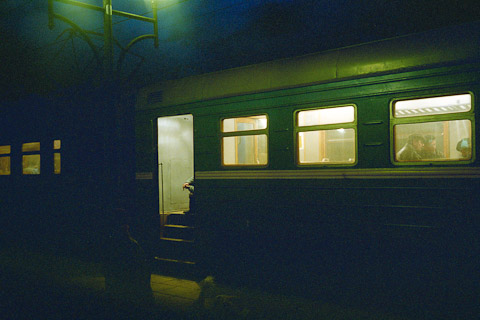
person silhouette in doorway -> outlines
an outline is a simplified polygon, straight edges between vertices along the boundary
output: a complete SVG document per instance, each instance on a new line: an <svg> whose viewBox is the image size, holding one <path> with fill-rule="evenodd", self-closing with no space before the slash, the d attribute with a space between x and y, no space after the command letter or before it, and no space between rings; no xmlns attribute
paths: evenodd
<svg viewBox="0 0 480 320"><path fill-rule="evenodd" d="M185 182L182 186L182 187L185 191L186 188L189 192L189 209L183 212L186 214L193 213L195 210L195 206L194 187L194 178L193 176L188 179Z"/></svg>

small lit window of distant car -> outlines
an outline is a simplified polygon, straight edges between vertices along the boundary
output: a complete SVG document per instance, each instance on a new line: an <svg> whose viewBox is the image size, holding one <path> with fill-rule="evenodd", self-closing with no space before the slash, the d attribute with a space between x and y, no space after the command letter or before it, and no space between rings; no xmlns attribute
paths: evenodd
<svg viewBox="0 0 480 320"><path fill-rule="evenodd" d="M40 151L40 142L31 142L22 144L22 152L24 153L22 156L22 173L25 175L39 175L40 171L41 157L39 153Z"/></svg>
<svg viewBox="0 0 480 320"><path fill-rule="evenodd" d="M354 164L356 161L356 129L355 108L352 104L347 106L325 107L310 110L298 111L296 119L297 154L298 164L303 165L337 165Z"/></svg>
<svg viewBox="0 0 480 320"><path fill-rule="evenodd" d="M258 165L262 166L267 165L268 161L267 116L265 115L249 116L223 119L221 124L222 138L222 164L226 166L254 166Z"/></svg>
<svg viewBox="0 0 480 320"><path fill-rule="evenodd" d="M11 146L9 145L3 145L1 146L0 147L0 175L10 175L11 173L11 158L10 160Z"/></svg>
<svg viewBox="0 0 480 320"><path fill-rule="evenodd" d="M406 164L421 164L427 162L468 162L472 160L473 142L473 125L474 119L471 93L432 97L398 101L394 102L392 110L393 120L393 130L394 162Z"/></svg>
<svg viewBox="0 0 480 320"><path fill-rule="evenodd" d="M54 140L53 143L53 149L56 151L53 153L54 169L54 174L60 174L61 172L61 153L59 152L61 148L61 140Z"/></svg>

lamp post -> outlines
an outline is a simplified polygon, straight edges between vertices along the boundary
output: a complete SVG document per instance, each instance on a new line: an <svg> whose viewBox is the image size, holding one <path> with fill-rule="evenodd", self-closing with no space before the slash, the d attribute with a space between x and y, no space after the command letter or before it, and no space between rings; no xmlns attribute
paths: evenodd
<svg viewBox="0 0 480 320"><path fill-rule="evenodd" d="M112 0L103 0L104 16L104 64L105 80L109 79L113 74L113 61L114 57L113 48L113 37L112 14Z"/></svg>
<svg viewBox="0 0 480 320"><path fill-rule="evenodd" d="M103 147L104 151L102 168L104 175L103 179L104 185L102 185L105 210L109 210L117 199L112 199L112 195L121 194L127 194L134 175L134 169L132 165L134 155L129 148L133 147L127 144L132 141L127 138L134 134L128 130L132 127L127 123L133 120L130 105L118 97L124 93L120 91L116 81L120 79L120 71L123 60L131 47L142 40L154 39L154 47L158 47L158 29L156 0L151 1L153 14L153 18L112 9L112 0L102 0L103 6L98 6L74 0L48 0L49 28L54 29L56 20L60 20L67 24L88 44L96 59L98 66L103 66L103 80L100 88L101 94L92 96L92 104L99 107L98 113L100 117L103 129ZM130 41L126 47L119 46L121 50L118 56L116 73L114 69L114 45L119 43L114 39L113 28L113 15L153 24L153 33L140 35ZM55 12L54 3L60 3L77 7L89 11L95 11L103 14L103 34L90 30L85 30L70 19ZM103 36L103 57L100 48L92 42L91 36Z"/></svg>
<svg viewBox="0 0 480 320"><path fill-rule="evenodd" d="M150 23L153 25L153 33L141 35L135 38L124 48L122 48L117 65L117 71L119 71L124 58L128 51L132 46L140 41L148 39L154 39L154 47L158 48L158 21L156 0L151 1L153 14L153 18L117 10L113 10L112 0L103 0L103 7L93 5L79 1L73 0L48 0L49 21L48 25L51 30L55 25L54 20L57 19L69 24L74 30L78 32L81 38L87 42L97 59L104 67L104 77L106 81L111 81L114 76L114 47L113 26L112 19L114 15L139 21ZM54 3L56 2L71 5L85 9L103 13L103 26L104 54L103 59L99 57L98 49L90 38L90 34L99 35L96 32L85 30L70 19L55 12Z"/></svg>

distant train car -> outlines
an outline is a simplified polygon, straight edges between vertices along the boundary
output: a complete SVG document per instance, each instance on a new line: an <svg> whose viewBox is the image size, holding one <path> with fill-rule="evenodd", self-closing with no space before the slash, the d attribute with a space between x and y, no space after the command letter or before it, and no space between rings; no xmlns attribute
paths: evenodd
<svg viewBox="0 0 480 320"><path fill-rule="evenodd" d="M479 195L480 171L476 143L479 139L477 103L480 92L480 23L469 24L287 59L264 63L154 84L140 91L136 107L136 164L137 208L149 222L158 221L149 237L158 247L158 260L197 264L226 281L253 282L260 280L278 287L286 282L303 283L302 291L313 287L333 294L335 288L348 288L347 295L379 293L405 305L415 293L427 299L448 301L452 304L470 299L478 288L477 258L479 217L476 203ZM189 195L181 186L191 176L195 176L194 213L182 214L189 207ZM191 225L195 227L195 237L181 236L180 231L189 234ZM191 246L193 253L184 253L182 246ZM187 217L195 222L182 224L180 220Z"/></svg>
<svg viewBox="0 0 480 320"><path fill-rule="evenodd" d="M113 162L112 149L126 149L118 145L108 148L107 141L112 142L112 129L115 123L106 105L108 101L102 93L95 92L93 86L77 88L71 91L48 98L36 96L25 97L23 100L2 105L0 109L0 220L2 227L0 234L0 245L8 247L23 246L27 248L47 250L57 253L80 255L86 258L98 259L101 254L101 239L106 236L113 220L108 211L124 194L109 176L118 175L119 162ZM122 159L129 159L128 154L124 153Z"/></svg>

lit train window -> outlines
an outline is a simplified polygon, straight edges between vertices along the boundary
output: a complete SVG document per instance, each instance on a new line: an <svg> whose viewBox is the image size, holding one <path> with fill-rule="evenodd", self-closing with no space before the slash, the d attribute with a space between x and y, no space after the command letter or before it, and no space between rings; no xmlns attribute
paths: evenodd
<svg viewBox="0 0 480 320"><path fill-rule="evenodd" d="M22 173L25 175L36 175L40 174L40 163L41 157L39 153L40 149L40 142L32 142L30 143L26 143L22 144L22 152L27 153L22 156Z"/></svg>
<svg viewBox="0 0 480 320"><path fill-rule="evenodd" d="M30 143L26 143L22 144L22 152L40 151L40 143L38 142L32 142Z"/></svg>
<svg viewBox="0 0 480 320"><path fill-rule="evenodd" d="M11 159L10 161L11 146L9 145L2 145L4 146L0 146L0 175L10 175L11 173L11 164L10 166Z"/></svg>
<svg viewBox="0 0 480 320"><path fill-rule="evenodd" d="M252 116L235 118L222 119L222 164L228 166L245 166L266 165L268 162L267 116L265 115Z"/></svg>
<svg viewBox="0 0 480 320"><path fill-rule="evenodd" d="M474 118L472 106L472 94L462 94L446 96L399 101L393 103L393 132L394 160L398 162L418 164L425 162L472 161L472 130Z"/></svg>
<svg viewBox="0 0 480 320"><path fill-rule="evenodd" d="M53 156L54 166L54 174L60 174L61 172L61 156L60 152L54 152ZM53 149L56 150L60 150L61 146L61 140L54 140L53 143Z"/></svg>
<svg viewBox="0 0 480 320"><path fill-rule="evenodd" d="M394 114L396 118L427 116L449 114L467 112L471 110L471 103L472 99L470 94L463 94L459 95L445 96L440 97L426 98L401 101L397 101L394 105Z"/></svg>
<svg viewBox="0 0 480 320"><path fill-rule="evenodd" d="M320 164L325 165L354 164L356 160L356 131L355 106L338 106L311 110L301 111L297 113L297 149L298 163L302 165Z"/></svg>

